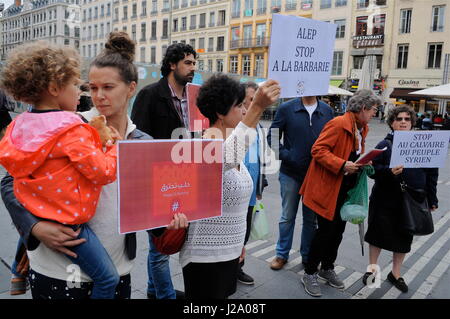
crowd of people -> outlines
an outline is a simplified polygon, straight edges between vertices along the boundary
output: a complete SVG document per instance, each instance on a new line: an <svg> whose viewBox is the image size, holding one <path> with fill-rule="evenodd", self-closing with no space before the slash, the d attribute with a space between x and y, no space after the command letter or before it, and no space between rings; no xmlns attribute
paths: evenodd
<svg viewBox="0 0 450 319"><path fill-rule="evenodd" d="M417 113L415 114L417 118L415 125L413 127L417 129L418 130L432 130L437 129L450 130L450 118L448 113L447 113L443 116L439 114L433 113L431 114L427 112L428 113L420 114Z"/></svg>
<svg viewBox="0 0 450 319"><path fill-rule="evenodd" d="M131 297L131 272L137 252L136 233L122 235L117 232L118 205L116 140L189 138L186 84L193 81L198 55L190 45L179 43L168 46L161 67L162 79L137 91L138 73L134 64L135 44L125 32L112 32L102 52L91 62L83 95L83 107L77 106L80 95L80 60L75 51L42 42L19 47L11 54L2 72L1 88L16 100L32 104L32 108L1 127L7 127L0 145L0 163L8 172L1 182L2 199L20 235L15 261L12 268L11 293L24 293L29 280L33 299L126 299ZM267 136L259 123L263 112L278 100L281 89L277 81L268 80L259 86L251 82L242 84L226 75L213 74L201 87L197 100L198 109L209 121L210 127L201 133L204 139L224 138L222 216L189 222L184 213L175 214L168 227L148 232L149 246L147 261L147 295L149 299L226 299L237 290L237 282L254 285L252 275L244 272L245 246L249 238L254 207L261 198L267 182L268 165L275 157L281 161L279 176L282 204L275 258L270 264L271 269L280 270L287 264L292 246L296 215L302 199L303 223L300 250L305 271L301 281L307 294L321 296L320 281L342 290L345 285L333 269L346 225L339 214L348 192L354 187L363 165L355 162L364 153L369 121L384 103L371 90L359 90L349 100L344 115L335 117L331 107L316 97L295 98L280 105ZM365 239L370 245L369 263L374 266L382 249L392 251L394 263L388 280L401 291L407 291L407 284L401 276L402 261L411 248L412 236L399 235L398 202L401 181L426 190L431 209L439 207L436 192L438 169L389 168L392 144L392 132L376 146L388 149L374 160L375 182L370 199L369 226ZM187 229L187 236L179 254L184 283L184 292L173 289L168 256L158 251L152 239L167 230ZM382 111L391 130L411 130L415 124L415 114L410 107L402 106ZM80 283L69 287L67 270L76 265L81 269ZM105 141L89 123L100 120L111 133ZM362 277L365 284L378 269L374 267ZM137 93L130 117L127 112L130 100Z"/></svg>

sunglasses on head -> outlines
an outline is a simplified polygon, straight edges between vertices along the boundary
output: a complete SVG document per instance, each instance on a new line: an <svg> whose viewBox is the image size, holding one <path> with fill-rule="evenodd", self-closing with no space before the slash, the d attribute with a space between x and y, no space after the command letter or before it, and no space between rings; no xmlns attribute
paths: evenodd
<svg viewBox="0 0 450 319"><path fill-rule="evenodd" d="M411 118L409 117L396 117L396 119L394 120L401 122L399 121L405 120L403 121L410 122L411 120Z"/></svg>

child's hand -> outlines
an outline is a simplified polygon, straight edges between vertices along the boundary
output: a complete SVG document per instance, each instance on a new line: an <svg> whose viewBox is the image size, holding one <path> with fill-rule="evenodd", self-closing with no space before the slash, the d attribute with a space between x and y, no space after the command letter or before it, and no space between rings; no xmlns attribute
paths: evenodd
<svg viewBox="0 0 450 319"><path fill-rule="evenodd" d="M117 130L112 126L107 126L110 128L111 132L111 137L113 141L114 142L118 140L123 140L123 138L118 131L119 130Z"/></svg>
<svg viewBox="0 0 450 319"><path fill-rule="evenodd" d="M112 133L111 128L106 125L106 119L104 115L100 115L100 116L93 117L89 123L92 126L96 129L99 134L102 144L102 145L107 146L113 142L115 141L112 137Z"/></svg>

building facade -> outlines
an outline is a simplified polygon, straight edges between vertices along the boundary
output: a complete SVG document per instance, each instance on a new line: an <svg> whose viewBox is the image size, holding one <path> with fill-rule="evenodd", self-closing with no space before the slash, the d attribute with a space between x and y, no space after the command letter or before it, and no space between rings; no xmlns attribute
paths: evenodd
<svg viewBox="0 0 450 319"><path fill-rule="evenodd" d="M390 92L390 98L395 98L397 102L412 104L417 111L438 111L438 101L419 96L415 97L408 94L413 91L424 88L440 85L443 81L445 56L450 57L450 0L436 0L432 1L422 0L411 1L399 0L396 4L393 16L392 41L390 45L391 54L389 63L390 67L386 86ZM446 109L450 110L450 104Z"/></svg>
<svg viewBox="0 0 450 319"><path fill-rule="evenodd" d="M350 30L351 36L349 45L350 49L350 53L348 59L348 77L347 88L351 91L356 91L363 71L362 69L364 61L367 56L375 56L376 64L374 75L374 90L379 92L383 89L382 84L389 74L391 49L390 44L392 40L392 30L394 18L395 0L356 0L351 2L352 14L350 18Z"/></svg>
<svg viewBox="0 0 450 319"><path fill-rule="evenodd" d="M124 31L128 33L133 40L137 42L136 51L136 62L159 64L161 61L166 49L170 42L169 33L169 24L171 13L170 0L113 0L113 29L116 31Z"/></svg>
<svg viewBox="0 0 450 319"><path fill-rule="evenodd" d="M1 36L2 40L1 55L2 60L6 59L7 54L15 47L24 43L32 41L43 40L59 45L66 45L79 50L80 44L80 9L79 0L37 0L33 1L27 0L22 4L21 0L16 0L14 4L4 10L1 20Z"/></svg>
<svg viewBox="0 0 450 319"><path fill-rule="evenodd" d="M332 23L337 25L335 45L333 55L333 60L330 83L335 86L345 86L345 84L350 75L351 65L350 53L351 49L350 45L352 33L351 27L352 23L351 19L352 1L350 0L335 0L331 1L322 1L314 3L310 0L310 5L312 8L312 18L320 21Z"/></svg>
<svg viewBox="0 0 450 319"><path fill-rule="evenodd" d="M277 13L301 16L311 18L312 14L313 0L307 0L300 1L290 0L230 0L230 9L231 17L230 22L229 35L228 72L248 76L252 76L260 78L266 78L268 73L268 50L270 42L270 33L272 17L272 13Z"/></svg>
<svg viewBox="0 0 450 319"><path fill-rule="evenodd" d="M113 19L113 5L112 0L102 0L98 1L88 0L81 0L81 39L80 52L83 58L94 58L103 48L108 34L112 31Z"/></svg>
<svg viewBox="0 0 450 319"><path fill-rule="evenodd" d="M173 10L171 18L171 43L183 42L191 45L199 55L196 68L200 71L215 72L227 72L228 56L227 58L228 44L229 6L229 0L173 0Z"/></svg>

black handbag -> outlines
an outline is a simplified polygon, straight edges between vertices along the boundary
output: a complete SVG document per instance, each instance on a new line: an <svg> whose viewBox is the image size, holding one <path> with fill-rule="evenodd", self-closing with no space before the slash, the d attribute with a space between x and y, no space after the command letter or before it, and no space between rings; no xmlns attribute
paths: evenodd
<svg viewBox="0 0 450 319"><path fill-rule="evenodd" d="M403 231L410 235L428 235L434 232L434 225L425 190L421 189L414 189L410 187L403 181L400 183L402 194L402 211L400 224Z"/></svg>

